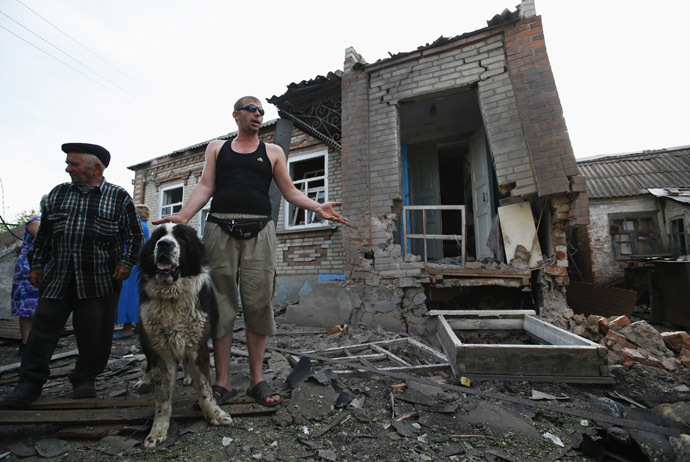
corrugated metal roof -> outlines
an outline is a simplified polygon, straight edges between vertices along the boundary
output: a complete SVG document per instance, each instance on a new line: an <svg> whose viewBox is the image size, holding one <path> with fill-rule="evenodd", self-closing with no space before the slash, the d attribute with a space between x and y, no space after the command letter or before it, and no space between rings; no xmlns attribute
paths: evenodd
<svg viewBox="0 0 690 462"><path fill-rule="evenodd" d="M664 149L660 150L592 158L577 161L580 173L587 178L587 192L590 198L603 198L633 196L648 193L647 188L690 188L690 145L681 147Z"/></svg>

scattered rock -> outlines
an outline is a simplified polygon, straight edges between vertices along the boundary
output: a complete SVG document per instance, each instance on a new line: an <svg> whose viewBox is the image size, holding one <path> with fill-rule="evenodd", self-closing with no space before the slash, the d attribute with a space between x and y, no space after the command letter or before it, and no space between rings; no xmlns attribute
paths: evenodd
<svg viewBox="0 0 690 462"><path fill-rule="evenodd" d="M13 454L19 457L24 458L37 455L36 448L31 447L19 442L20 443L15 443L8 446L9 451Z"/></svg>
<svg viewBox="0 0 690 462"><path fill-rule="evenodd" d="M67 441L62 440L58 439L49 439L41 439L35 446L37 453L42 457L47 458L56 457L71 451Z"/></svg>
<svg viewBox="0 0 690 462"><path fill-rule="evenodd" d="M646 350L652 354L657 356L674 357L674 352L667 348L661 335L655 328L645 321L637 321L626 326L618 330L618 333L625 336L626 340L634 344L638 347Z"/></svg>
<svg viewBox="0 0 690 462"><path fill-rule="evenodd" d="M686 402L666 403L660 404L651 409L652 412L658 416L662 417L667 424L680 430L685 433L690 434L690 401L684 401Z"/></svg>
<svg viewBox="0 0 690 462"><path fill-rule="evenodd" d="M675 460L679 461L686 460L686 461L690 460L690 435L685 434L681 434L680 437L676 438L673 437L669 438L669 442L672 448L675 458Z"/></svg>

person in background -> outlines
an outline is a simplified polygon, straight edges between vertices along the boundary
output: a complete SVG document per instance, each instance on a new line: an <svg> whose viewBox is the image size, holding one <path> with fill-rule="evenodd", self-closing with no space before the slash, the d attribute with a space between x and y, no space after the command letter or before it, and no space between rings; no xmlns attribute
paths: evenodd
<svg viewBox="0 0 690 462"><path fill-rule="evenodd" d="M34 255L31 265L30 280L33 286L40 288L40 295L31 330L22 356L18 382L14 389L0 402L0 406L7 409L22 409L40 398L43 386L50 376L50 360L67 320L71 314L79 353L73 371L68 375L73 387L72 398L79 399L96 397L95 379L106 367L110 354L118 301L122 283L129 275L143 240L143 233L132 198L124 188L107 182L103 174L110 161L110 153L102 146L85 143L67 143L62 145L62 151L66 153L66 170L72 181L55 186L49 193L34 244Z"/></svg>
<svg viewBox="0 0 690 462"><path fill-rule="evenodd" d="M132 337L134 333L134 326L138 321L139 299L138 283L139 281L139 265L134 265L129 278L124 281L118 304L118 312L115 324L122 324L123 326L120 332L116 332L113 336L114 340L124 339ZM143 204L137 204L136 209L139 216L144 235L144 241L149 240L150 232L148 226L148 220L150 215L150 211L149 207Z"/></svg>
<svg viewBox="0 0 690 462"><path fill-rule="evenodd" d="M21 340L19 351L20 357L28 338L39 297L39 289L31 285L29 277L30 271L30 255L33 251L35 237L38 231L41 218L40 216L33 216L26 222L21 251L17 258L14 269L11 292L11 315L19 317L19 325ZM47 195L44 195L41 200L40 207L43 211Z"/></svg>

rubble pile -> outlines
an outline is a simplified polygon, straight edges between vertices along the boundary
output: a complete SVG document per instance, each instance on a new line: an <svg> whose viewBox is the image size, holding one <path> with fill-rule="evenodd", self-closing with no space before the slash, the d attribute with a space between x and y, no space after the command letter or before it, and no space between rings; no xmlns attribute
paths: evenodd
<svg viewBox="0 0 690 462"><path fill-rule="evenodd" d="M629 367L636 363L658 368L667 372L672 373L683 367L690 368L690 335L685 331L678 331L660 332L644 320L633 322L626 316L615 316L607 318L601 316L574 314L569 319L568 329L572 332L607 347L608 352L609 365L615 365Z"/></svg>

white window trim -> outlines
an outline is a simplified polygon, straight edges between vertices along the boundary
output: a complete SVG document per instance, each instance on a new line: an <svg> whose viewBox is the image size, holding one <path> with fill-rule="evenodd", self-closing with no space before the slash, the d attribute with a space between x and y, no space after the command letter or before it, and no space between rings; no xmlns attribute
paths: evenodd
<svg viewBox="0 0 690 462"><path fill-rule="evenodd" d="M211 201L211 198L200 210L197 215L198 219L197 235L198 233L199 237L203 237L204 221L204 211L207 211L206 215L207 217L210 212Z"/></svg>
<svg viewBox="0 0 690 462"><path fill-rule="evenodd" d="M324 161L324 202L328 202L329 186L328 180L329 176L328 165L328 149L319 149L319 150L303 153L289 155L287 161L287 168L289 173L290 171L291 164L307 160L318 157L323 157ZM317 228L322 228L325 223L314 223L302 225L290 225L290 203L283 198L283 221L285 230L293 230Z"/></svg>
<svg viewBox="0 0 690 462"><path fill-rule="evenodd" d="M173 189L180 188L181 186L183 192L182 197L182 205L184 202L184 181L175 183L163 185L159 188L159 201L158 212L159 218L163 218L162 210L163 204L163 199L166 191Z"/></svg>

